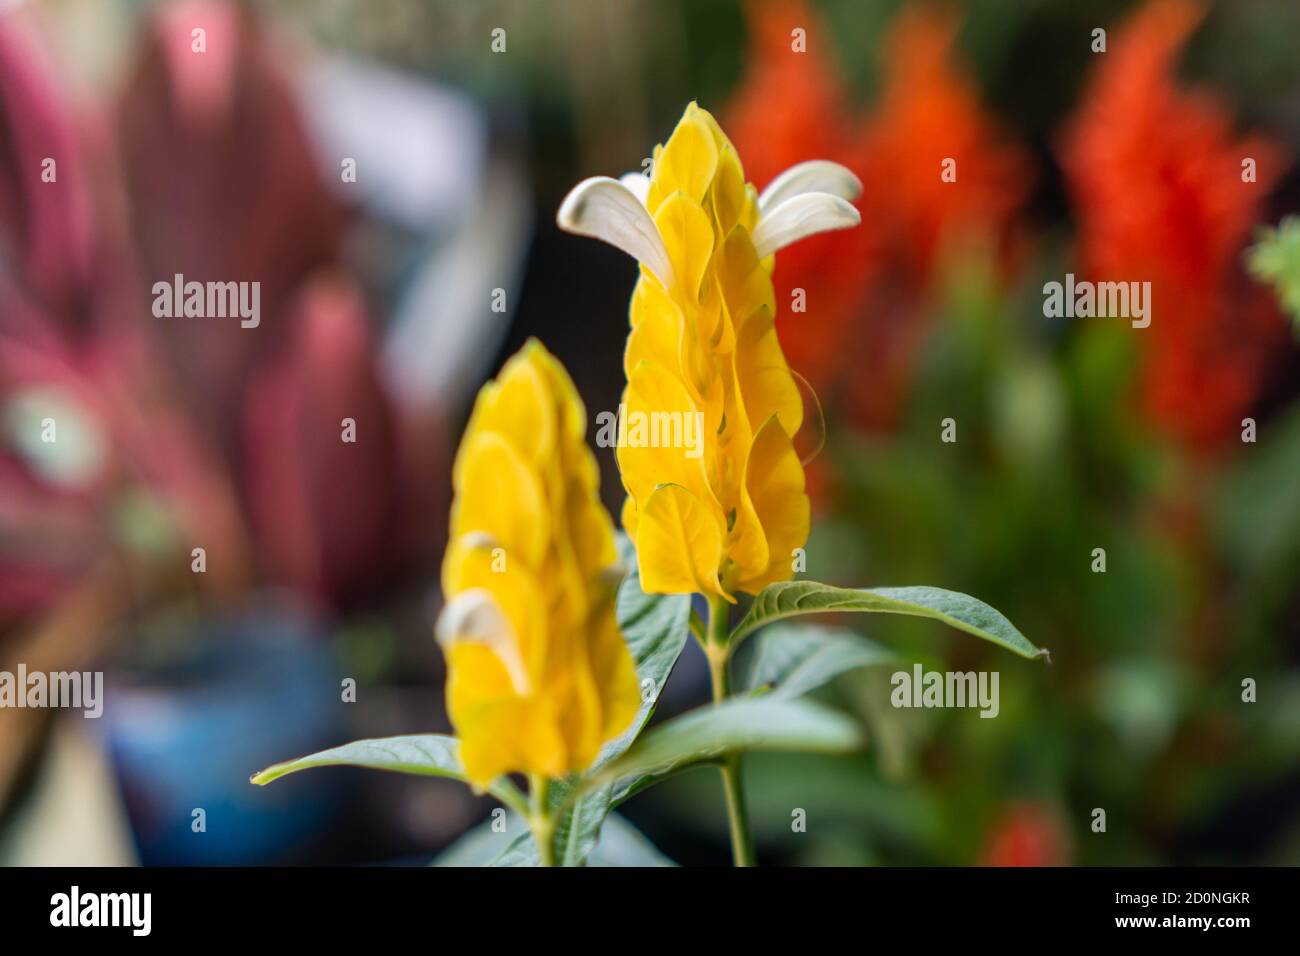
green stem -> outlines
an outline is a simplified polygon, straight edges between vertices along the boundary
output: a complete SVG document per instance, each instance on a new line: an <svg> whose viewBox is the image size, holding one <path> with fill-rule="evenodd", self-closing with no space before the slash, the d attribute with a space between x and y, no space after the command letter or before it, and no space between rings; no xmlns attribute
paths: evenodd
<svg viewBox="0 0 1300 956"><path fill-rule="evenodd" d="M741 780L740 755L732 754L726 758L720 767L726 801L734 863L738 867L748 867L756 865L746 806ZM723 598L710 596L709 600L708 641L705 648L710 666L713 699L715 706L730 696L728 630L729 605Z"/></svg>
<svg viewBox="0 0 1300 956"><path fill-rule="evenodd" d="M549 806L549 780L541 775L530 775L530 810L528 820L538 851L540 867L555 867L554 848L554 819Z"/></svg>

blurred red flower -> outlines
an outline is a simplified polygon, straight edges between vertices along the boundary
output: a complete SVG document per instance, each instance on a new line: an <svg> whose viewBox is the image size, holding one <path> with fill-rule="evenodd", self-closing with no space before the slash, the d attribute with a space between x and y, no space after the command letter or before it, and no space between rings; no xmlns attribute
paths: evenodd
<svg viewBox="0 0 1300 956"><path fill-rule="evenodd" d="M880 281L873 296L870 320L859 325L860 341L845 344L851 353L872 356L872 367L854 378L851 405L859 423L877 426L892 424L909 381L916 354L929 328L932 295L947 259L976 247L1006 264L1010 261L1017 216L1031 182L1031 162L1023 150L1011 141L982 104L972 79L958 66L954 48L958 21L943 9L905 7L889 31L880 99L867 124L862 146L865 162L863 213L882 237Z"/></svg>
<svg viewBox="0 0 1300 956"><path fill-rule="evenodd" d="M1085 273L1110 281L1151 281L1152 326L1137 333L1144 352L1143 398L1147 409L1160 426L1195 449L1206 451L1239 434L1240 419L1258 393L1261 375L1284 330L1268 292L1246 281L1240 262L1242 250L1281 165L1281 149L1261 137L1235 135L1230 107L1212 94L1182 90L1175 77L1176 57L1204 13L1200 6L1184 0L1157 0L1133 16L1100 59L1082 103L1062 139L1060 152L1080 224L1080 261ZM1254 159L1258 182L1243 182L1243 160Z"/></svg>
<svg viewBox="0 0 1300 956"><path fill-rule="evenodd" d="M829 38L803 0L751 2L746 5L751 31L747 73L724 113L724 126L746 164L746 176L761 189L785 169L811 158L838 162L864 176L855 123L827 46ZM773 278L777 296L779 336L790 363L824 398L845 373L850 356L843 343L850 324L858 321L874 269L872 222L866 218L857 228L815 236L786 248L778 258ZM804 28L813 53L797 52L792 48L792 30ZM804 290L806 312L796 313L791 308L796 288Z"/></svg>
<svg viewBox="0 0 1300 956"><path fill-rule="evenodd" d="M1002 242L1008 239L1015 216L1028 192L1031 162L1020 148L1009 143L992 115L983 106L972 79L957 65L954 47L958 24L953 16L936 8L906 7L892 26L886 41L885 68L880 99L868 123L862 150L868 158L865 203L867 214L887 223L890 244L886 247L888 275L914 296L921 295L931 282L947 244L972 237ZM949 159L951 176L941 176Z"/></svg>
<svg viewBox="0 0 1300 956"><path fill-rule="evenodd" d="M807 376L823 399L839 398L857 424L877 427L891 425L908 382L916 352L927 331L928 301L946 253L959 244L981 242L1004 254L1010 247L1016 216L1028 190L1030 163L1023 151L1010 143L983 107L971 81L954 63L955 18L941 10L905 8L888 33L880 99L865 120L854 118L825 48L803 54L792 49L792 29L803 27L810 47L829 42L804 2L751 3L752 38L749 70L727 113L727 127L746 162L746 171L760 187L786 166L811 158L829 158L852 168L864 182L861 228L816 238L782 253L776 273L782 342L795 369ZM793 286L807 289L807 314L788 314ZM946 160L955 160L954 177L943 178Z"/></svg>
<svg viewBox="0 0 1300 956"><path fill-rule="evenodd" d="M988 835L986 844L980 855L980 865L999 867L1035 867L1068 865L1070 861L1067 836L1058 814L1045 804L1026 802L1009 804L1005 807Z"/></svg>

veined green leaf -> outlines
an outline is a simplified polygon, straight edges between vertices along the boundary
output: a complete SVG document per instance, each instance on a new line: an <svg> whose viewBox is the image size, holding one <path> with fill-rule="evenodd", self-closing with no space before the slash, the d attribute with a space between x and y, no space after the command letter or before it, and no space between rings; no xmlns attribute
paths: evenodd
<svg viewBox="0 0 1300 956"><path fill-rule="evenodd" d="M661 772L622 779L613 788L611 796L611 806L615 808L639 793L669 778L688 771L705 767L721 767L725 758L718 756L713 756L677 764L671 768Z"/></svg>
<svg viewBox="0 0 1300 956"><path fill-rule="evenodd" d="M591 785L604 786L624 779L663 774L685 765L731 753L746 751L784 751L834 753L850 752L863 744L858 724L842 714L804 700L764 698L735 698L682 715L650 730L623 755L595 776Z"/></svg>
<svg viewBox="0 0 1300 956"><path fill-rule="evenodd" d="M459 756L459 741L447 735L425 734L361 740L306 756L276 764L252 775L251 783L262 786L286 775L313 768L331 766L349 766L454 779L468 783ZM518 812L526 812L526 800L508 779L500 778L488 788L488 792L505 804Z"/></svg>
<svg viewBox="0 0 1300 956"><path fill-rule="evenodd" d="M739 680L739 687L749 692L770 686L772 697L789 698L801 696L829 682L841 674L863 667L895 662L899 659L894 652L852 631L809 624L777 624L762 631Z"/></svg>
<svg viewBox="0 0 1300 956"><path fill-rule="evenodd" d="M541 865L534 836L529 830L515 836L496 857L481 865L495 867L535 867Z"/></svg>
<svg viewBox="0 0 1300 956"><path fill-rule="evenodd" d="M642 590L634 545L620 532L618 538L621 560L629 570L617 594L616 612L619 626L634 660L642 691L642 705L627 731L604 746L592 767L598 769L622 753L629 747L651 716L671 672L681 654L689 635L690 596L647 594Z"/></svg>
<svg viewBox="0 0 1300 956"><path fill-rule="evenodd" d="M764 624L802 614L837 612L889 613L930 618L1000 646L1026 658L1046 657L1048 652L1033 645L997 610L969 595L928 586L857 589L841 588L814 582L793 581L768 585L754 600L745 616L733 631L730 638L733 648Z"/></svg>

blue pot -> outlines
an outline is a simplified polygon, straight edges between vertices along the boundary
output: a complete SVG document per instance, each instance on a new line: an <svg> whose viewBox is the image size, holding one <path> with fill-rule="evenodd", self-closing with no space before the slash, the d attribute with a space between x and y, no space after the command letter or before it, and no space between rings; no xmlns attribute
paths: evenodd
<svg viewBox="0 0 1300 956"><path fill-rule="evenodd" d="M306 616L281 606L254 608L207 624L164 645L163 653L145 661L139 654L108 674L101 730L119 780L143 865L251 865L296 859L328 825L342 803L341 781L332 774L292 776L266 788L250 785L249 774L270 764L334 745L345 739L345 723L339 673L319 625Z"/></svg>

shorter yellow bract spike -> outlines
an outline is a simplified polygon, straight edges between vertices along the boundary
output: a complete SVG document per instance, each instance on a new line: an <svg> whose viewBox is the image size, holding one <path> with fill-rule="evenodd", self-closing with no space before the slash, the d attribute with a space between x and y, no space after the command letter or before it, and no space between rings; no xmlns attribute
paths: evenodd
<svg viewBox="0 0 1300 956"><path fill-rule="evenodd" d="M454 465L450 539L441 574L447 606L438 631L448 662L447 703L467 776L481 787L505 773L539 774L552 779L588 768L605 742L627 729L641 704L635 666L617 625L611 568L617 561L612 522L598 499L598 466L585 442L586 414L566 370L540 343L532 339L479 394Z"/></svg>

